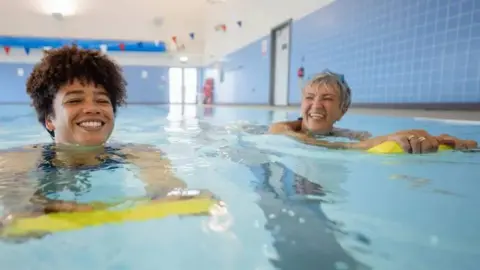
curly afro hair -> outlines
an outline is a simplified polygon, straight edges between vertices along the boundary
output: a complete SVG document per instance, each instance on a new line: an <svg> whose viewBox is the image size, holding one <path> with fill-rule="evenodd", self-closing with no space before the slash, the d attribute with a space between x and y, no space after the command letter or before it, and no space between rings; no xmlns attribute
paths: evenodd
<svg viewBox="0 0 480 270"><path fill-rule="evenodd" d="M39 63L35 65L26 83L26 90L30 97L37 114L38 121L45 126L45 121L46 117L53 114L53 101L57 93L60 88L77 80L85 84L93 84L96 86L101 86L106 90L112 104L114 113L116 113L117 107L125 104L127 83L123 76L121 67L99 51L93 50L82 49L75 46L66 46L61 48L46 51L44 56ZM53 131L49 131L50 135L54 137Z"/></svg>

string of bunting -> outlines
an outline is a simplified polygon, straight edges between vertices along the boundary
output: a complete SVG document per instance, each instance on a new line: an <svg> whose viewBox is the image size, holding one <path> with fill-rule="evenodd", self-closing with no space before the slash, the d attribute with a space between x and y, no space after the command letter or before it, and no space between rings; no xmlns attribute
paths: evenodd
<svg viewBox="0 0 480 270"><path fill-rule="evenodd" d="M170 44L167 44L167 50L176 51L181 51L185 50L185 42L182 42L179 36L171 36L171 40ZM215 31L227 32L227 24L223 23L224 24L218 24L213 27ZM103 53L107 53L110 46L106 44L100 44L98 48ZM126 44L122 42L117 45L121 52L126 50ZM11 46L3 46L4 51L6 55L9 55L11 51ZM189 32L188 36L190 40L195 40L196 36L196 32ZM28 47L24 47L24 51L26 55L30 54L32 48ZM136 45L139 48L143 48L145 42L137 42ZM46 46L41 49L45 52L53 48L51 47L52 46ZM236 21L236 25L241 28L243 25L243 21ZM160 46L160 42L161 41L157 40L153 42L156 47ZM72 44L79 46L75 40ZM116 45L109 45L114 47Z"/></svg>
<svg viewBox="0 0 480 270"><path fill-rule="evenodd" d="M178 36L172 36L171 39L170 49L173 50L180 51L185 49L185 44L179 41ZM214 26L214 30L218 32L219 31L226 32L227 30L227 24L223 23L222 24L218 24ZM239 20L240 21L236 21L236 25L241 28L243 25L243 21ZM190 39L193 40L195 39L195 34L194 32L190 32L189 35Z"/></svg>

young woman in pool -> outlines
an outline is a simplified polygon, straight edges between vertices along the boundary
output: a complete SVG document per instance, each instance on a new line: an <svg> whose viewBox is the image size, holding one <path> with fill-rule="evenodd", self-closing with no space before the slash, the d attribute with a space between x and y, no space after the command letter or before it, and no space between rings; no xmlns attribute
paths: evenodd
<svg viewBox="0 0 480 270"><path fill-rule="evenodd" d="M476 148L477 144L475 141L463 140L444 134L437 136L433 136L422 130L410 130L400 131L389 135L376 137L372 138L370 133L366 132L359 132L343 129L335 128L334 124L342 118L349 108L351 101L351 90L342 75L326 70L316 76L307 83L302 92L301 113L302 116L298 120L275 123L269 129L270 133L287 135L297 139L305 143L315 145L336 149L353 149L366 150L378 145L386 141L394 141L400 144L405 152L410 153L420 153L437 152L439 144L446 144L460 150L467 149ZM328 136L343 137L359 141L350 143L336 142L329 142L316 139L320 137Z"/></svg>
<svg viewBox="0 0 480 270"><path fill-rule="evenodd" d="M104 171L133 164L139 171L139 178L144 182L134 195L159 200L172 200L206 196L211 197L210 192L195 190L187 191L185 183L173 175L169 161L160 151L146 145L107 145L106 143L113 131L117 107L125 104L126 94L126 82L123 77L120 68L105 55L93 50L84 50L74 46L49 51L34 68L27 82L27 90L37 114L38 121L43 125L54 141L54 144L29 146L22 149L13 149L0 153L0 184L4 194L0 194L0 199L8 212L15 216L15 213L38 213L84 211L94 210L93 206L87 202L81 203L74 200L58 200L51 196L67 191L78 194L94 181L105 181L102 186L107 187L105 183L111 180L120 184L118 197L137 189L124 179L107 179L114 176L105 175L99 179L89 179L86 184L79 183L82 179L89 178L88 174L94 171ZM10 199L10 203L4 203Z"/></svg>

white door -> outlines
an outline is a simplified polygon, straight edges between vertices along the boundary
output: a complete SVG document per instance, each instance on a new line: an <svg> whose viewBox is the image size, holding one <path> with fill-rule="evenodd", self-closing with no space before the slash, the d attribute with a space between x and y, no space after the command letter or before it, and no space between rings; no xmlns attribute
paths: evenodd
<svg viewBox="0 0 480 270"><path fill-rule="evenodd" d="M286 26L281 28L274 31L275 38L274 39L275 44L274 61L275 66L274 71L274 105L279 106L284 106L288 104L288 84L289 70L290 30L290 26L288 23Z"/></svg>
<svg viewBox="0 0 480 270"><path fill-rule="evenodd" d="M197 103L196 102L198 86L198 79L197 68L184 68L184 88L185 90L184 103L191 104Z"/></svg>
<svg viewBox="0 0 480 270"><path fill-rule="evenodd" d="M181 104L183 101L183 72L182 68L175 68L171 67L173 68L169 68L169 103L172 104Z"/></svg>

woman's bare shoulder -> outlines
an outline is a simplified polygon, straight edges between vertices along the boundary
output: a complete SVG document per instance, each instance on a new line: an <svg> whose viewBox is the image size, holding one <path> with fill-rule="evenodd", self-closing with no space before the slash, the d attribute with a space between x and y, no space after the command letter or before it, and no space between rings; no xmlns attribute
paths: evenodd
<svg viewBox="0 0 480 270"><path fill-rule="evenodd" d="M277 133L292 132L292 131L296 132L300 130L301 128L301 120L293 120L291 121L285 121L273 123L269 128L269 132L272 133Z"/></svg>
<svg viewBox="0 0 480 270"><path fill-rule="evenodd" d="M31 145L19 146L15 147L0 149L0 156L6 155L9 154L31 153L36 153L40 152L42 148L43 148L41 144L33 144Z"/></svg>

